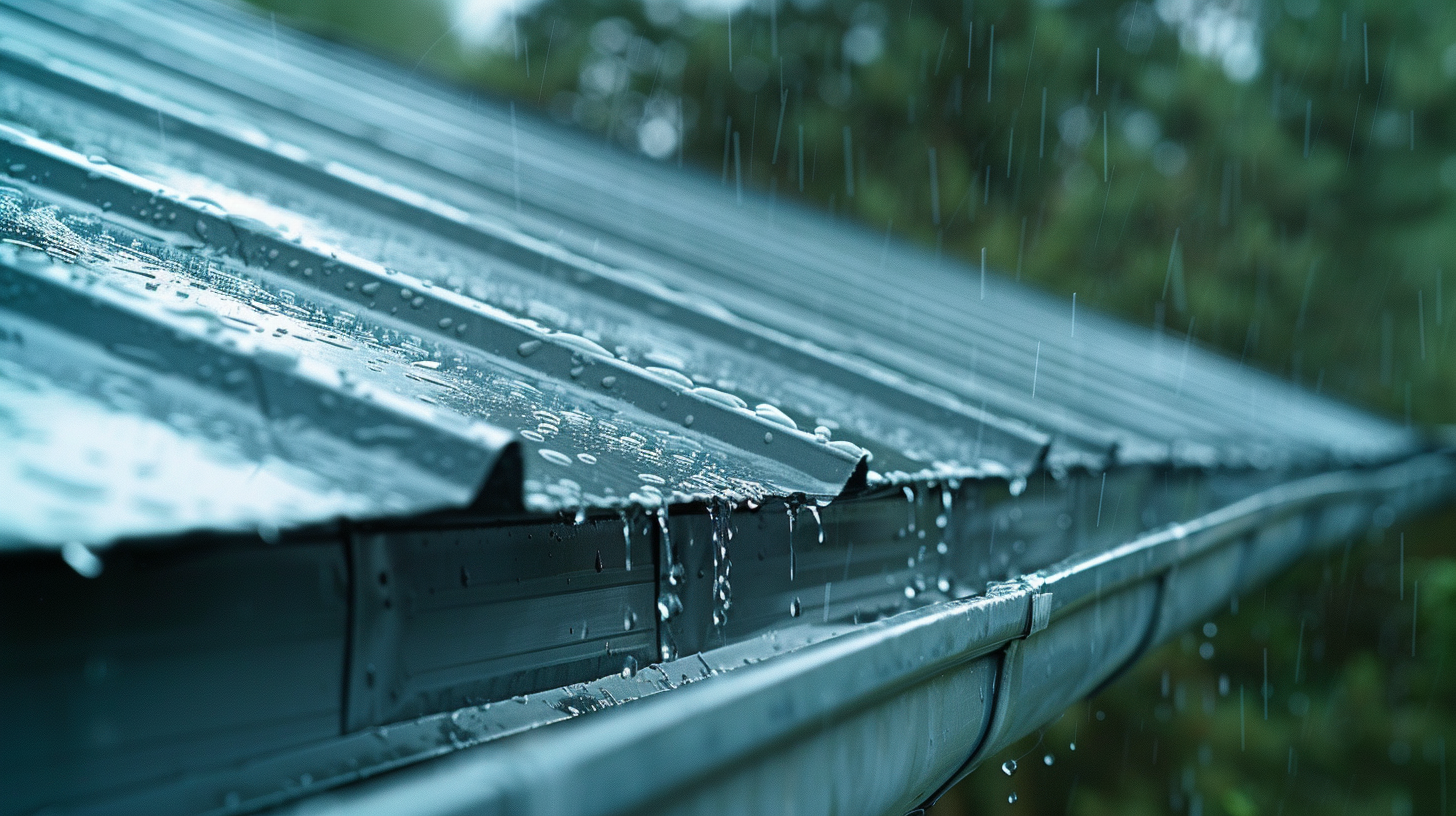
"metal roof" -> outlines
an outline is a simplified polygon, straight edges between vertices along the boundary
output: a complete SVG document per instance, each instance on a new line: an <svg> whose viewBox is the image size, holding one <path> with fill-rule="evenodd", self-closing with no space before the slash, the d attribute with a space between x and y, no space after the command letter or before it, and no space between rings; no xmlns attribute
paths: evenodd
<svg viewBox="0 0 1456 816"><path fill-rule="evenodd" d="M1309 549L1441 500L1453 490L1453 463L1414 432L1217 356L1187 339L1127 326L1013 282L802 208L621 152L497 102L485 102L211 4L181 0L0 0L0 629L0 729L29 735L0 754L0 812L240 812L289 804L418 813L775 810L785 784L832 777L833 789L784 794L810 811L884 812L913 806L1120 670L1149 647ZM409 764L418 766L328 798L326 791Z"/></svg>
<svg viewBox="0 0 1456 816"><path fill-rule="evenodd" d="M631 157L496 105L467 105L398 73L343 61L289 37L275 50L266 31L229 17L164 5L13 2L6 12L4 130L0 130L7 330L30 341L6 343L13 437L34 439L3 476L34 514L4 520L9 541L103 543L118 536L400 514L470 503L512 436L522 445L520 502L533 511L842 492L864 453L879 476L1026 477L1045 458L1055 468L1127 463L1298 469L1391 459L1417 444L1407 431L1221 359L1189 342L1118 324L983 271L913 250L782 202L716 190L713 181ZM81 460L56 474L54 418L31 412L40 387L67 403L65 447Z"/></svg>

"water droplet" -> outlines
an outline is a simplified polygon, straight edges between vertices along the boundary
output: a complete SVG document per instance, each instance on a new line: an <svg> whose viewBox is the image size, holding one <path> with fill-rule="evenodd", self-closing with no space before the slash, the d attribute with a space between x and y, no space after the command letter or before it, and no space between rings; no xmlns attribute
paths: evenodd
<svg viewBox="0 0 1456 816"><path fill-rule="evenodd" d="M623 631L630 631L635 628L637 621L637 616L634 610L628 609L624 612L623 623Z"/></svg>
<svg viewBox="0 0 1456 816"><path fill-rule="evenodd" d="M796 596L790 604L789 612L791 617L796 618L800 616L801 612L801 600Z"/></svg>
<svg viewBox="0 0 1456 816"><path fill-rule="evenodd" d="M817 533L817 544L821 546L825 543L825 530L820 511L818 506L811 504L808 508L812 517L816 523Z"/></svg>
<svg viewBox="0 0 1456 816"><path fill-rule="evenodd" d="M360 286L360 291L365 294L373 295L378 291L381 285L379 281L370 281Z"/></svg>
<svg viewBox="0 0 1456 816"><path fill-rule="evenodd" d="M616 383L618 379L614 376L606 376L602 378L601 383L602 387L606 389L611 389Z"/></svg>
<svg viewBox="0 0 1456 816"><path fill-rule="evenodd" d="M631 540L630 521L625 511L620 513L620 517L622 524L625 559L625 567L626 571L631 572L632 568L632 557Z"/></svg>
<svg viewBox="0 0 1456 816"><path fill-rule="evenodd" d="M603 572L604 566L600 550L596 552L594 568L597 573Z"/></svg>
<svg viewBox="0 0 1456 816"><path fill-rule="evenodd" d="M584 337L568 333L559 333L551 335L554 341L570 348L579 353L607 358L612 358L613 354L599 344Z"/></svg>
<svg viewBox="0 0 1456 816"><path fill-rule="evenodd" d="M545 344L540 340L528 340L518 345L517 350L518 354L523 357L529 357L540 349Z"/></svg>
<svg viewBox="0 0 1456 816"><path fill-rule="evenodd" d="M624 661L623 667L620 673L621 677L625 679L635 676L638 666L638 662L635 657L628 655Z"/></svg>
<svg viewBox="0 0 1456 816"><path fill-rule="evenodd" d="M538 451L541 457L554 464L562 466L569 466L572 462L572 457L557 451L543 448Z"/></svg>
<svg viewBox="0 0 1456 816"><path fill-rule="evenodd" d="M773 423L792 429L797 429L797 425L794 421L775 406L767 403L762 403L755 406L754 411L757 416Z"/></svg>
<svg viewBox="0 0 1456 816"><path fill-rule="evenodd" d="M653 366L647 366L646 370L684 389L689 389L693 387L693 381L683 374L677 371L671 369Z"/></svg>
<svg viewBox="0 0 1456 816"><path fill-rule="evenodd" d="M773 436L772 432L765 432L764 439L765 443L772 443L773 439Z"/></svg>
<svg viewBox="0 0 1456 816"><path fill-rule="evenodd" d="M1043 760L1044 765L1048 766L1052 766L1055 760L1052 754L1048 753L1049 754L1044 755Z"/></svg>
<svg viewBox="0 0 1456 816"><path fill-rule="evenodd" d="M1005 775L1010 776L1014 774L1017 769L1017 764L1015 760L1008 760L1001 765L1001 770Z"/></svg>
<svg viewBox="0 0 1456 816"><path fill-rule="evenodd" d="M1018 796L1014 791L1008 795L1007 800L1009 804L1014 804L1018 800Z"/></svg>
<svg viewBox="0 0 1456 816"><path fill-rule="evenodd" d="M707 387L698 387L690 389L687 393L693 394L713 402L735 408L746 409L748 404L737 396L715 389Z"/></svg>
<svg viewBox="0 0 1456 816"><path fill-rule="evenodd" d="M577 459L587 465L596 464L597 458L591 453L577 453Z"/></svg>
<svg viewBox="0 0 1456 816"><path fill-rule="evenodd" d="M103 563L93 552L84 545L77 542L68 542L61 547L61 558L82 577L90 579L98 578L103 572Z"/></svg>

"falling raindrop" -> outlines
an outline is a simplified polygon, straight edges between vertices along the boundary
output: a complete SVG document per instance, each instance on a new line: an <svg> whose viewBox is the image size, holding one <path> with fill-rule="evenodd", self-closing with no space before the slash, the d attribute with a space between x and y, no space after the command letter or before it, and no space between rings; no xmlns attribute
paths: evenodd
<svg viewBox="0 0 1456 816"><path fill-rule="evenodd" d="M789 565L789 581L795 580L796 572L796 553L794 547L794 537L795 523L798 510L798 506L792 502L787 505L788 523Z"/></svg>
<svg viewBox="0 0 1456 816"><path fill-rule="evenodd" d="M1043 760L1044 765L1048 766L1052 766L1055 760L1053 754L1047 753L1049 754L1044 755Z"/></svg>
<svg viewBox="0 0 1456 816"><path fill-rule="evenodd" d="M1018 796L1014 791L1008 795L1007 800L1009 804L1014 804L1018 800Z"/></svg>
<svg viewBox="0 0 1456 816"><path fill-rule="evenodd" d="M908 518L907 525L907 533L914 533L916 530L916 495L913 489L908 485L902 487L903 494L907 501Z"/></svg>
<svg viewBox="0 0 1456 816"><path fill-rule="evenodd" d="M796 596L790 604L789 612L791 617L796 618L800 616L801 612L801 600Z"/></svg>
<svg viewBox="0 0 1456 816"><path fill-rule="evenodd" d="M980 300L985 300L986 290L986 274L987 252L986 247L982 247L981 251L980 276Z"/></svg>
<svg viewBox="0 0 1456 816"><path fill-rule="evenodd" d="M1016 772L1017 768L1017 764L1015 760L1008 760L1001 765L1001 770L1005 775L1010 776Z"/></svg>
<svg viewBox="0 0 1456 816"><path fill-rule="evenodd" d="M630 572L632 568L631 534L630 529L630 523L627 513L624 511L620 513L620 518L622 523L626 571Z"/></svg>

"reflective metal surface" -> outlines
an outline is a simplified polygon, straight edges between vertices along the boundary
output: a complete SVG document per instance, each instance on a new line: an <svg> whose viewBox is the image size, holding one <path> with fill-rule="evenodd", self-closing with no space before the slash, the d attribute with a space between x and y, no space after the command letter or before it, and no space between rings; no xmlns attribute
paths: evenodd
<svg viewBox="0 0 1456 816"><path fill-rule="evenodd" d="M1186 341L1085 314L995 274L963 267L771 198L736 197L709 178L670 169L317 42L271 29L233 8L183 0L0 0L0 734L0 813L378 812L382 813L897 812L922 804L986 757L1108 680L1149 648L1309 550L1447 499L1454 463L1416 433L1222 359Z"/></svg>

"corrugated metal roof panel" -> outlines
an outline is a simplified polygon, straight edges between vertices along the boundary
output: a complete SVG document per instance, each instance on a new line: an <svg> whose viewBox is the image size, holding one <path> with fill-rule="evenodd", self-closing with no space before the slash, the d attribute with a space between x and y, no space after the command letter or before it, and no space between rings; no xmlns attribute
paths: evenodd
<svg viewBox="0 0 1456 816"><path fill-rule="evenodd" d="M289 522L345 515L410 512L469 503L506 432L522 438L525 506L540 511L694 499L839 494L866 449L877 475L1025 476L1044 459L1057 468L1118 462L1302 468L1391 458L1415 444L1408 432L1216 358L1189 342L1115 324L987 273L891 244L777 201L714 191L712 181L672 172L496 107L463 107L432 89L288 41L284 59L256 30L225 18L108 1L86 7L112 24L98 28L67 5L15 1L7 11L4 151L9 279L41 300L16 299L5 307L114 352L131 332L167 329L187 352L162 349L129 360L258 411L275 442L310 426L373 453L382 447L454 485L384 494L348 491ZM262 383L223 387L186 356L204 352L290 393L317 392L288 408L259 404ZM110 529L94 521L65 528L86 541L176 528L133 522ZM190 516L187 524L267 523L262 512ZM106 321L68 321L50 297L107 313ZM462 457L427 452L462 439ZM322 410L331 399L354 408Z"/></svg>

